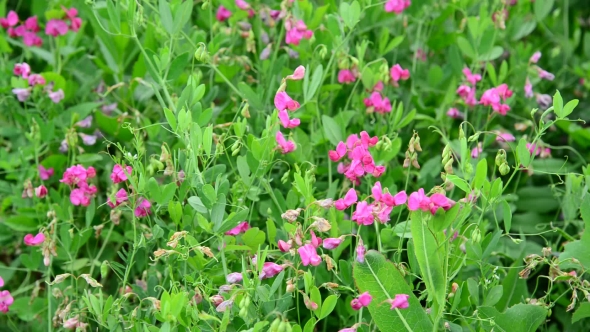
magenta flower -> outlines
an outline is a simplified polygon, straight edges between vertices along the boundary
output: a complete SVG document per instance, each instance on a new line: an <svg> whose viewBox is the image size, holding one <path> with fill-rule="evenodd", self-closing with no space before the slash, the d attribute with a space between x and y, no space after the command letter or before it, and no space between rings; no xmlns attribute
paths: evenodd
<svg viewBox="0 0 590 332"><path fill-rule="evenodd" d="M301 20L294 22L291 20L286 20L285 23L285 27L287 31L285 41L287 44L291 44L296 46L299 45L300 41L305 38L306 39L310 39L313 35L313 31L308 29L304 22Z"/></svg>
<svg viewBox="0 0 590 332"><path fill-rule="evenodd" d="M351 307L355 310L359 310L363 307L367 307L371 302L372 300L372 296L368 293L370 292L364 292L356 298L351 301Z"/></svg>
<svg viewBox="0 0 590 332"><path fill-rule="evenodd" d="M432 214L435 214L438 209L439 208L443 208L445 211L449 209L454 206L455 202L448 198L444 195L439 193L434 193L436 194L431 195L430 199L431 203L431 207L430 210Z"/></svg>
<svg viewBox="0 0 590 332"><path fill-rule="evenodd" d="M39 47L42 46L43 40L33 32L29 31L23 31L22 35L23 39L23 43L27 46L32 47L30 46L35 46Z"/></svg>
<svg viewBox="0 0 590 332"><path fill-rule="evenodd" d="M283 252L288 252L291 248L291 244L282 240L279 240L277 245L280 251Z"/></svg>
<svg viewBox="0 0 590 332"><path fill-rule="evenodd" d="M91 198L88 192L82 189L78 188L71 190L70 196L70 200L73 205L77 206L79 205L86 206L90 205L90 198Z"/></svg>
<svg viewBox="0 0 590 332"><path fill-rule="evenodd" d="M322 239L316 236L312 229L310 232L311 236L311 241L310 243L316 248L318 248L322 243Z"/></svg>
<svg viewBox="0 0 590 332"><path fill-rule="evenodd" d="M387 113L391 112L391 104L389 99L385 97L382 97L380 93L375 91L371 94L369 98L364 99L365 106L377 112L378 113Z"/></svg>
<svg viewBox="0 0 590 332"><path fill-rule="evenodd" d="M70 23L69 27L72 31L77 32L81 26L82 22L81 18L77 17L78 12L76 8L72 8L68 9L62 6L62 8L64 11L66 15L66 19L70 21Z"/></svg>
<svg viewBox="0 0 590 332"><path fill-rule="evenodd" d="M469 83L474 86L477 82L481 81L482 78L480 74L473 74L469 68L465 67L462 71L466 78Z"/></svg>
<svg viewBox="0 0 590 332"><path fill-rule="evenodd" d="M29 234L25 235L24 240L24 244L28 246L38 246L42 244L45 240L45 235L42 233L38 233L38 234L34 236L31 234Z"/></svg>
<svg viewBox="0 0 590 332"><path fill-rule="evenodd" d="M372 225L374 221L373 210L374 206L371 204L369 204L365 201L361 201L356 205L356 209L353 214L351 219L356 222L360 225Z"/></svg>
<svg viewBox="0 0 590 332"><path fill-rule="evenodd" d="M12 89L12 92L17 98L20 102L25 102L29 97L31 93L31 92L30 88L14 88L16 89Z"/></svg>
<svg viewBox="0 0 590 332"><path fill-rule="evenodd" d="M64 93L62 89L60 89L57 91L48 93L49 98L54 102L52 103L59 103L64 97Z"/></svg>
<svg viewBox="0 0 590 332"><path fill-rule="evenodd" d="M217 11L216 14L216 19L221 22L223 22L230 18L232 14L228 9L223 6L220 6Z"/></svg>
<svg viewBox="0 0 590 332"><path fill-rule="evenodd" d="M54 175L54 169L52 168L46 169L41 165L39 165L38 170L40 179L44 181L48 180L50 177Z"/></svg>
<svg viewBox="0 0 590 332"><path fill-rule="evenodd" d="M125 189L119 189L115 195L115 202L112 201L110 196L109 198L108 196L107 203L111 208L114 208L120 205L128 200L128 195Z"/></svg>
<svg viewBox="0 0 590 332"><path fill-rule="evenodd" d="M65 35L68 31L68 26L66 22L62 20L54 19L48 21L46 25L45 32L48 35L55 37L62 35Z"/></svg>
<svg viewBox="0 0 590 332"><path fill-rule="evenodd" d="M0 312L5 313L9 312L9 307L13 304L14 300L9 291L5 290L4 291L0 291Z"/></svg>
<svg viewBox="0 0 590 332"><path fill-rule="evenodd" d="M412 211L422 210L425 211L429 211L430 203L430 199L425 195L424 191L425 190L421 188L416 192L414 192L409 196L407 204L409 210Z"/></svg>
<svg viewBox="0 0 590 332"><path fill-rule="evenodd" d="M530 63L534 63L536 64L539 60L541 58L542 54L540 51L536 51L530 58L529 61Z"/></svg>
<svg viewBox="0 0 590 332"><path fill-rule="evenodd" d="M331 160L335 162L336 162L345 156L347 152L347 148L345 143L343 142L339 142L336 148L336 150L330 150L328 155Z"/></svg>
<svg viewBox="0 0 590 332"><path fill-rule="evenodd" d="M304 78L305 74L305 67L300 65L300 66L297 67L292 75L289 75L285 78L287 79L296 80L300 80Z"/></svg>
<svg viewBox="0 0 590 332"><path fill-rule="evenodd" d="M528 77L527 76L524 87L525 97L528 98L532 98L534 95L533 91L533 87Z"/></svg>
<svg viewBox="0 0 590 332"><path fill-rule="evenodd" d="M148 200L144 198L140 198L137 206L134 211L135 216L139 218L145 217L151 214L152 213L151 208L151 204Z"/></svg>
<svg viewBox="0 0 590 332"><path fill-rule="evenodd" d="M298 127L300 124L300 119L294 118L296 119L290 119L287 110L280 110L278 114L279 119L283 127L289 129Z"/></svg>
<svg viewBox="0 0 590 332"><path fill-rule="evenodd" d="M394 299L390 299L386 300L391 306L390 310L397 309L405 309L409 307L409 301L408 303L409 295L405 294L397 294Z"/></svg>
<svg viewBox="0 0 590 332"><path fill-rule="evenodd" d="M26 19L24 25L25 29L31 32L35 33L41 30L40 29L38 22L37 16L33 16Z"/></svg>
<svg viewBox="0 0 590 332"><path fill-rule="evenodd" d="M5 284L3 279L1 276L0 279L0 288L4 286L4 285Z"/></svg>
<svg viewBox="0 0 590 332"><path fill-rule="evenodd" d="M347 84L354 83L356 79L356 78L352 71L348 69L341 69L338 74L338 82L342 84Z"/></svg>
<svg viewBox="0 0 590 332"><path fill-rule="evenodd" d="M321 258L317 253L316 248L311 244L307 244L297 249L303 264L305 266L311 265L316 266L317 266L321 263L322 259Z"/></svg>
<svg viewBox="0 0 590 332"><path fill-rule="evenodd" d="M456 119L463 119L465 115L456 108L451 108L447 111L446 115L450 117Z"/></svg>
<svg viewBox="0 0 590 332"><path fill-rule="evenodd" d="M89 176L87 170L81 165L70 166L65 172L64 171L63 178L59 181L66 184L71 185L77 184L81 182L86 182L86 180Z"/></svg>
<svg viewBox="0 0 590 332"><path fill-rule="evenodd" d="M225 233L225 235L234 236L238 235L247 231L250 227L249 223L246 221L239 223L238 225Z"/></svg>
<svg viewBox="0 0 590 332"><path fill-rule="evenodd" d="M300 104L296 101L291 98L286 92L283 91L281 92L276 93L274 100L274 104L276 108L280 111L285 110L293 111L297 110L300 106Z"/></svg>
<svg viewBox="0 0 590 332"><path fill-rule="evenodd" d="M40 198L44 198L48 193L48 192L47 188L43 185L41 185L35 188L35 193L36 197Z"/></svg>
<svg viewBox="0 0 590 332"><path fill-rule="evenodd" d="M332 250L336 248L343 242L344 238L342 237L338 238L328 238L324 239L322 245L324 249Z"/></svg>
<svg viewBox="0 0 590 332"><path fill-rule="evenodd" d="M263 266L262 271L259 276L259 279L266 279L271 278L283 271L283 266L270 262L265 262Z"/></svg>
<svg viewBox="0 0 590 332"><path fill-rule="evenodd" d="M405 80L409 79L410 75L410 73L408 69L403 69L399 64L395 64L390 70L390 74L392 81L396 82L396 83L401 80Z"/></svg>
<svg viewBox="0 0 590 332"><path fill-rule="evenodd" d="M20 76L25 79L27 79L29 76L31 72L31 68L30 67L27 63L23 62L24 63L18 63L14 65L13 71L14 75L19 76Z"/></svg>
<svg viewBox="0 0 590 332"><path fill-rule="evenodd" d="M409 0L388 0L385 4L384 8L386 12L395 12L396 14L400 14L407 8L411 5L411 1Z"/></svg>
<svg viewBox="0 0 590 332"><path fill-rule="evenodd" d="M110 177L114 184L120 183L128 180L128 176L131 175L132 171L132 167L130 166L125 166L125 168L118 164L115 164L111 173Z"/></svg>
<svg viewBox="0 0 590 332"><path fill-rule="evenodd" d="M243 280L243 276L242 273L236 272L234 272L227 275L226 279L228 283L233 284L241 282Z"/></svg>
<svg viewBox="0 0 590 332"><path fill-rule="evenodd" d="M7 28L13 27L17 25L19 21L19 19L18 15L15 11L11 10L8 14L6 18L0 18L0 26L1 26L6 29Z"/></svg>
<svg viewBox="0 0 590 332"><path fill-rule="evenodd" d="M350 188L352 189L349 189L344 198L336 200L334 204L335 208L339 210L344 210L356 203L358 199L357 196L356 192L354 188Z"/></svg>
<svg viewBox="0 0 590 332"><path fill-rule="evenodd" d="M278 146L279 151L284 154L290 153L296 149L296 144L292 141L288 141L284 138L283 134L279 131L278 131L275 136Z"/></svg>
<svg viewBox="0 0 590 332"><path fill-rule="evenodd" d="M39 74L33 74L28 77L28 82L30 86L42 85L46 84L46 81L44 77Z"/></svg>
<svg viewBox="0 0 590 332"><path fill-rule="evenodd" d="M475 159L476 158L480 155L483 151L482 143L480 142L479 142L476 147L473 148L471 152L471 157Z"/></svg>

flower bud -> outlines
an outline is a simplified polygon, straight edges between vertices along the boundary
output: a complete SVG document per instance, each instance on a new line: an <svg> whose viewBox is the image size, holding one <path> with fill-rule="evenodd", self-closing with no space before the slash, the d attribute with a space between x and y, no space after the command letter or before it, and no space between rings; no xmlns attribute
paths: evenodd
<svg viewBox="0 0 590 332"><path fill-rule="evenodd" d="M471 236L471 238L474 243L479 243L481 240L481 233L479 229L480 228L476 228L472 231Z"/></svg>
<svg viewBox="0 0 590 332"><path fill-rule="evenodd" d="M495 162L496 166L500 166L506 162L506 153L504 149L499 149L495 158Z"/></svg>
<svg viewBox="0 0 590 332"><path fill-rule="evenodd" d="M499 171L501 175L505 175L509 173L510 172L510 168L506 162L499 167Z"/></svg>
<svg viewBox="0 0 590 332"><path fill-rule="evenodd" d="M473 173L473 167L471 163L465 163L464 170L464 171L466 178L470 178Z"/></svg>
<svg viewBox="0 0 590 332"><path fill-rule="evenodd" d="M453 161L454 161L452 157L450 158L449 158L448 162L444 165L444 169L447 174L453 174Z"/></svg>
<svg viewBox="0 0 590 332"><path fill-rule="evenodd" d="M204 43L199 43L198 47L194 54L195 59L200 62L207 63L209 62L209 56L208 52Z"/></svg>

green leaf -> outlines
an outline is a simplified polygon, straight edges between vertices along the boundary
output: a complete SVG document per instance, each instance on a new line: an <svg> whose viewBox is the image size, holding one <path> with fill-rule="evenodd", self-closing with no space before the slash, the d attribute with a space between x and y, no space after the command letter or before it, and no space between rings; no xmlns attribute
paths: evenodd
<svg viewBox="0 0 590 332"><path fill-rule="evenodd" d="M9 218L3 220L3 224L16 231L21 232L34 232L38 230L38 223L32 218L28 217L24 215L16 215Z"/></svg>
<svg viewBox="0 0 590 332"><path fill-rule="evenodd" d="M536 21L531 20L531 21L524 22L518 26L518 28L516 31L512 36L512 41L517 41L529 35L535 29L537 25Z"/></svg>
<svg viewBox="0 0 590 332"><path fill-rule="evenodd" d="M538 21L542 21L550 12L553 7L554 3L554 0L544 0L542 1L535 1L534 6L534 13L537 20Z"/></svg>
<svg viewBox="0 0 590 332"><path fill-rule="evenodd" d="M525 139L521 138L517 147L517 150L518 162L523 166L527 168L531 161L531 154L528 148L527 147L527 143Z"/></svg>
<svg viewBox="0 0 590 332"><path fill-rule="evenodd" d="M173 112L167 108L164 108L164 113L167 121L173 131L176 131L177 125L176 117L175 116Z"/></svg>
<svg viewBox="0 0 590 332"><path fill-rule="evenodd" d="M445 300L446 278L444 274L441 257L444 246L438 244L434 234L428 229L426 224L423 219L422 211L415 211L410 213L411 219L411 230L415 254L420 270L422 278L428 292L428 298L437 306L441 309L444 307ZM439 313L434 310L436 315Z"/></svg>
<svg viewBox="0 0 590 332"><path fill-rule="evenodd" d="M206 206L205 206L200 198L196 196L191 196L193 197L189 197L187 201L188 201L189 205L198 212L204 214L208 213L208 210Z"/></svg>
<svg viewBox="0 0 590 332"><path fill-rule="evenodd" d="M533 332L537 330L545 320L547 316L547 309L541 306L530 304L518 304L505 311L504 313L500 313L493 307L488 307L482 306L478 308L481 318L487 318L492 319L495 323L495 325L505 331L516 332Z"/></svg>
<svg viewBox="0 0 590 332"><path fill-rule="evenodd" d="M96 209L96 201L95 199L91 199L91 203L90 204L86 209L85 217L86 227L90 227L94 218Z"/></svg>
<svg viewBox="0 0 590 332"><path fill-rule="evenodd" d="M159 0L159 10L161 22L163 26L168 33L172 35L174 32L173 20L171 11L170 6L167 0Z"/></svg>
<svg viewBox="0 0 590 332"><path fill-rule="evenodd" d="M322 304L321 308L321 312L319 318L320 320L326 318L334 309L337 303L338 299L339 298L335 295L331 295L326 298Z"/></svg>
<svg viewBox="0 0 590 332"><path fill-rule="evenodd" d="M329 141L335 146L343 140L343 136L341 128L336 121L332 118L326 115L322 115L322 120L324 132Z"/></svg>
<svg viewBox="0 0 590 332"><path fill-rule="evenodd" d="M252 88L244 82L240 82L237 87L244 97L252 107L258 110L260 110L264 109L264 106L258 94L256 94Z"/></svg>
<svg viewBox="0 0 590 332"><path fill-rule="evenodd" d="M505 79L508 71L508 65L506 61L504 60L501 65L500 68L499 77L498 81L500 82L504 82Z"/></svg>
<svg viewBox="0 0 590 332"><path fill-rule="evenodd" d="M496 72L494 67L492 63L491 62L487 62L486 65L486 69L487 73L491 80L493 85L497 87L498 83Z"/></svg>
<svg viewBox="0 0 590 332"><path fill-rule="evenodd" d="M579 100L575 99L567 103L563 108L562 114L563 116L561 117L566 117L573 112L573 111L577 106L579 102Z"/></svg>
<svg viewBox="0 0 590 332"><path fill-rule="evenodd" d="M483 305L486 306L493 306L502 298L503 292L503 286L501 285L497 285L490 289L485 298L484 301Z"/></svg>
<svg viewBox="0 0 590 332"><path fill-rule="evenodd" d="M216 202L213 206L211 210L211 221L214 225L213 229L216 233L220 229L223 223L224 219L223 219L225 211L226 201L225 196L224 194L220 194L217 198Z"/></svg>
<svg viewBox="0 0 590 332"><path fill-rule="evenodd" d="M374 321L381 331L395 332L414 331L432 331L433 327L432 323L422 306L419 300L414 295L412 290L398 269L380 253L370 249L365 256L365 263L355 262L353 273L356 285L361 293L367 291L374 297L368 308ZM409 295L409 308L401 310L390 310L390 308L384 301L394 298L396 294L405 294Z"/></svg>
<svg viewBox="0 0 590 332"><path fill-rule="evenodd" d="M189 20L191 16L193 9L193 1L185 1L180 5L179 5L174 16L173 27L173 33L175 34L179 32Z"/></svg>
<svg viewBox="0 0 590 332"><path fill-rule="evenodd" d="M168 212L172 220L175 224L179 224L182 218L182 207L180 203L181 202L170 201L168 205Z"/></svg>
<svg viewBox="0 0 590 332"><path fill-rule="evenodd" d="M471 58L471 59L475 59L476 55L472 45L471 45L467 39L461 36L457 37L457 44L463 54Z"/></svg>
<svg viewBox="0 0 590 332"><path fill-rule="evenodd" d="M485 159L481 159L478 163L476 167L476 170L472 185L473 190L474 189L481 189L486 179L487 173L487 160Z"/></svg>
<svg viewBox="0 0 590 332"><path fill-rule="evenodd" d="M212 139L213 137L212 126L207 126L203 132L203 148L206 154L209 155L211 154L212 146Z"/></svg>
<svg viewBox="0 0 590 332"><path fill-rule="evenodd" d="M563 118L565 116L563 110L563 99L561 96L559 91L556 91L555 95L553 97L553 109L555 113L559 118Z"/></svg>
<svg viewBox="0 0 590 332"><path fill-rule="evenodd" d="M517 304L525 300L529 296L526 281L520 278L519 273L521 270L521 259L515 259L514 263L513 263L508 270L509 271L507 275L502 281L503 288L503 293L501 298L495 307L499 310L503 311L507 308L512 305Z"/></svg>
<svg viewBox="0 0 590 332"><path fill-rule="evenodd" d="M224 220L222 225L218 228L214 227L214 231L220 233L224 233L229 230L233 228L243 221L248 217L249 209L245 208L237 212L234 212L230 213L228 217Z"/></svg>
<svg viewBox="0 0 590 332"><path fill-rule="evenodd" d="M580 208L581 217L584 222L584 232L582 235L580 240L569 242L564 246L564 252L559 256L560 264L560 268L580 268L579 264L575 264L570 260L573 258L577 259L584 268L590 267L590 195L586 194L583 199Z"/></svg>
<svg viewBox="0 0 590 332"><path fill-rule="evenodd" d="M351 29L358 23L361 14L361 10L359 2L355 0L351 4L344 2L340 2L339 12L345 24Z"/></svg>
<svg viewBox="0 0 590 332"><path fill-rule="evenodd" d="M506 233L509 233L511 228L512 218L512 212L510 207L506 200L502 200L501 203L502 210L503 214L503 220Z"/></svg>
<svg viewBox="0 0 590 332"><path fill-rule="evenodd" d="M586 302L582 303L581 303L577 310L573 313L572 318L572 324L575 323L581 319L590 317L590 303Z"/></svg>
<svg viewBox="0 0 590 332"><path fill-rule="evenodd" d="M460 189L464 191L466 193L471 193L471 190L469 184L464 180L455 175L451 174L449 174L446 176L449 181L450 181L456 186Z"/></svg>
<svg viewBox="0 0 590 332"><path fill-rule="evenodd" d="M381 54L384 55L392 51L404 41L405 37L406 36L402 35L396 37L390 41L389 42Z"/></svg>
<svg viewBox="0 0 590 332"><path fill-rule="evenodd" d="M217 199L217 194L215 190L212 185L208 184L205 184L202 189L206 199L212 204L216 203Z"/></svg>
<svg viewBox="0 0 590 332"><path fill-rule="evenodd" d="M313 75L311 79L311 83L309 85L307 90L304 90L304 98L305 102L306 102L313 98L314 95L321 83L323 76L323 67L322 65L318 65L313 73Z"/></svg>
<svg viewBox="0 0 590 332"><path fill-rule="evenodd" d="M490 51L484 54L480 55L479 56L479 60L482 61L490 61L494 60L498 58L503 54L504 50L502 47L498 46L494 46Z"/></svg>
<svg viewBox="0 0 590 332"><path fill-rule="evenodd" d="M251 228L245 232L242 236L242 239L245 245L249 246L252 250L253 251L257 251L260 245L264 243L266 239L266 234L262 231L258 229L260 228L254 227L256 228Z"/></svg>

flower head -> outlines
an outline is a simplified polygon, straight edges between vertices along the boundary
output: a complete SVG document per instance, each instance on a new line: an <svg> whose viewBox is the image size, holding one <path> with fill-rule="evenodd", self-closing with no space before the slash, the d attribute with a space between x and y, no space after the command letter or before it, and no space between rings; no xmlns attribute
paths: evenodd
<svg viewBox="0 0 590 332"><path fill-rule="evenodd" d="M53 168L49 168L47 169L41 165L39 165L38 170L40 179L44 181L48 180L50 177L54 175L54 170Z"/></svg>
<svg viewBox="0 0 590 332"><path fill-rule="evenodd" d="M131 175L132 171L132 167L130 166L125 166L124 168L120 165L119 164L115 164L111 173L110 177L114 184L116 184L122 182L127 181L128 177L128 175Z"/></svg>
<svg viewBox="0 0 590 332"><path fill-rule="evenodd" d="M401 80L405 80L409 79L410 75L410 73L408 69L403 69L399 64L395 64L390 70L390 76L392 80L392 81L397 82Z"/></svg>
<svg viewBox="0 0 590 332"><path fill-rule="evenodd" d="M283 127L289 129L298 127L300 124L300 119L294 118L296 119L290 119L287 110L280 110L278 114L279 119Z"/></svg>
<svg viewBox="0 0 590 332"><path fill-rule="evenodd" d="M55 37L62 35L65 35L68 31L68 26L66 22L62 20L54 19L47 21L45 32L48 35Z"/></svg>
<svg viewBox="0 0 590 332"><path fill-rule="evenodd" d="M334 204L335 208L339 210L344 210L356 203L358 199L357 196L356 192L354 188L350 188L352 189L349 189L344 198L336 200Z"/></svg>
<svg viewBox="0 0 590 332"><path fill-rule="evenodd" d="M245 221L238 224L238 225L225 233L225 235L235 236L245 232L250 228L249 222Z"/></svg>
<svg viewBox="0 0 590 332"><path fill-rule="evenodd" d="M44 198L48 193L48 192L47 188L43 185L41 185L35 188L35 193L36 197L40 198Z"/></svg>
<svg viewBox="0 0 590 332"><path fill-rule="evenodd" d="M24 240L24 244L28 246L38 246L42 244L45 240L45 235L42 233L38 233L38 234L34 236L31 234L29 234L25 235Z"/></svg>
<svg viewBox="0 0 590 332"><path fill-rule="evenodd" d="M284 138L283 134L279 131L278 131L275 136L278 146L279 151L284 154L290 153L296 149L296 144L292 141L288 141Z"/></svg>
<svg viewBox="0 0 590 332"><path fill-rule="evenodd" d="M9 312L9 307L13 304L14 300L9 291L5 290L4 291L0 291L0 312L5 313Z"/></svg>
<svg viewBox="0 0 590 332"><path fill-rule="evenodd" d="M263 266L262 271L259 276L259 279L265 279L273 277L278 274L283 270L283 266L270 262L265 262Z"/></svg>
<svg viewBox="0 0 590 332"><path fill-rule="evenodd" d="M120 205L128 200L128 195L125 189L120 189L115 195L115 202L112 201L110 196L109 198L108 196L107 203L111 208L115 208L115 207Z"/></svg>
<svg viewBox="0 0 590 332"><path fill-rule="evenodd" d="M293 74L286 77L287 79L296 80L300 80L304 78L305 74L305 67L300 65L295 70Z"/></svg>
<svg viewBox="0 0 590 332"><path fill-rule="evenodd" d="M216 13L216 19L221 22L223 22L230 18L232 14L228 9L223 6L219 6L219 7Z"/></svg>
<svg viewBox="0 0 590 332"><path fill-rule="evenodd" d="M342 243L344 239L341 237L339 238L327 238L323 240L322 245L324 249L326 249L331 250L336 248Z"/></svg>
<svg viewBox="0 0 590 332"><path fill-rule="evenodd" d="M390 310L397 309L405 309L409 307L409 303L408 298L409 300L409 295L405 294L396 294L394 298L386 300L391 306Z"/></svg>
<svg viewBox="0 0 590 332"><path fill-rule="evenodd" d="M401 14L405 9L411 5L411 1L409 0L389 0L385 3L385 7L384 7L386 12L393 12L397 14Z"/></svg>
<svg viewBox="0 0 590 332"><path fill-rule="evenodd" d="M57 90L59 91L49 92L48 94L49 98L54 102L52 103L58 103L65 97L64 93L62 89Z"/></svg>
<svg viewBox="0 0 590 332"><path fill-rule="evenodd" d="M233 284L241 282L243 280L243 276L242 273L238 272L234 272L227 275L226 279L228 283Z"/></svg>
<svg viewBox="0 0 590 332"><path fill-rule="evenodd" d="M338 82L341 84L345 84L354 83L356 79L356 78L352 71L348 69L341 69L338 73Z"/></svg>
<svg viewBox="0 0 590 332"><path fill-rule="evenodd" d="M536 51L530 58L529 61L530 63L534 63L536 64L539 60L541 58L542 54L540 51Z"/></svg>
<svg viewBox="0 0 590 332"><path fill-rule="evenodd" d="M14 75L19 76L20 76L25 79L27 79L29 76L31 72L31 68L30 67L27 63L23 62L24 63L18 63L14 65L13 71Z"/></svg>
<svg viewBox="0 0 590 332"><path fill-rule="evenodd" d="M321 258L317 253L316 248L311 244L307 244L297 249L303 264L305 266L311 265L316 266L317 266L322 262Z"/></svg>
<svg viewBox="0 0 590 332"><path fill-rule="evenodd" d="M151 203L146 199L142 197L142 198L139 199L139 203L135 209L134 213L136 217L141 218L151 214Z"/></svg>
<svg viewBox="0 0 590 332"><path fill-rule="evenodd" d="M282 91L277 93L276 94L274 100L274 104L276 108L280 111L285 110L293 111L297 110L300 106L300 104L296 101L291 98L286 92Z"/></svg>

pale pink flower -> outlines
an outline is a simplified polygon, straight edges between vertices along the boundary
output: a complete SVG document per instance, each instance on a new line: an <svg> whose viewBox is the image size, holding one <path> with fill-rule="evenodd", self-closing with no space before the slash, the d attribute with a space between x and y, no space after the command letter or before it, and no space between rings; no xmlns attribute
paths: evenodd
<svg viewBox="0 0 590 332"><path fill-rule="evenodd" d="M139 199L139 202L137 206L134 211L135 216L139 218L146 217L146 216L151 214L152 213L151 208L151 203L146 199L142 197L142 198Z"/></svg>
<svg viewBox="0 0 590 332"><path fill-rule="evenodd" d="M78 121L75 125L81 128L88 128L92 126L92 122L93 118L92 116L87 116L85 119Z"/></svg>
<svg viewBox="0 0 590 332"><path fill-rule="evenodd" d="M324 249L332 250L336 248L343 242L344 238L342 237L338 238L327 238L323 240L322 245Z"/></svg>
<svg viewBox="0 0 590 332"><path fill-rule="evenodd" d="M43 185L41 185L35 188L35 193L36 197L40 198L44 198L48 193L48 192L47 188Z"/></svg>
<svg viewBox="0 0 590 332"><path fill-rule="evenodd" d="M285 78L289 79L294 80L300 80L304 78L305 74L305 67L300 65L300 66L297 67L292 75L289 75Z"/></svg>
<svg viewBox="0 0 590 332"><path fill-rule="evenodd" d="M397 82L401 80L405 80L409 79L410 75L410 73L408 69L403 69L399 64L395 64L390 70L390 74L391 78L394 82Z"/></svg>
<svg viewBox="0 0 590 332"><path fill-rule="evenodd" d="M59 91L49 92L48 94L49 98L54 102L52 103L59 103L64 97L64 93L62 89L57 90Z"/></svg>
<svg viewBox="0 0 590 332"><path fill-rule="evenodd" d="M397 308L398 309L405 309L409 307L409 303L408 298L409 300L409 295L405 294L398 294L393 298L395 299L391 299L385 300L391 305L390 309L392 310Z"/></svg>
<svg viewBox="0 0 590 332"><path fill-rule="evenodd" d="M213 305L213 306L218 307L224 300L222 296L217 294L210 297L209 300Z"/></svg>
<svg viewBox="0 0 590 332"><path fill-rule="evenodd" d="M284 154L290 153L296 149L296 144L292 141L287 141L284 137L283 135L279 130L276 134L276 139L278 146L279 151Z"/></svg>
<svg viewBox="0 0 590 332"><path fill-rule="evenodd" d="M282 240L279 240L277 245L280 251L283 252L288 252L291 248L291 244Z"/></svg>
<svg viewBox="0 0 590 332"><path fill-rule="evenodd" d="M219 6L219 7L216 13L216 19L221 22L223 22L230 18L232 14L228 9L223 6Z"/></svg>
<svg viewBox="0 0 590 332"><path fill-rule="evenodd" d="M482 144L483 143L479 142L476 147L473 148L471 152L471 157L474 158L478 158L478 157L483 151Z"/></svg>
<svg viewBox="0 0 590 332"><path fill-rule="evenodd" d="M526 143L526 146L532 156L533 155L538 156L541 152L541 148L539 147L535 144L530 143Z"/></svg>
<svg viewBox="0 0 590 332"><path fill-rule="evenodd" d="M515 137L511 133L505 132L500 132L496 138L496 141L501 142L511 142L515 141Z"/></svg>
<svg viewBox="0 0 590 332"><path fill-rule="evenodd" d="M34 236L31 234L29 234L25 235L24 240L24 244L28 246L38 246L42 244L45 240L45 235L42 233L38 233L38 234Z"/></svg>
<svg viewBox="0 0 590 332"><path fill-rule="evenodd" d="M14 75L19 76L20 76L25 79L27 79L29 76L31 72L31 68L30 67L27 63L23 62L24 63L18 63L14 65L13 71Z"/></svg>
<svg viewBox="0 0 590 332"><path fill-rule="evenodd" d="M450 117L456 119L463 119L465 115L456 108L451 108L447 111L446 115Z"/></svg>
<svg viewBox="0 0 590 332"><path fill-rule="evenodd" d="M463 74L464 74L467 80L470 84L474 86L478 82L482 79L480 74L473 74L469 68L465 67L463 70Z"/></svg>
<svg viewBox="0 0 590 332"><path fill-rule="evenodd" d="M356 79L355 75L353 74L351 70L347 69L341 69L338 74L338 82L342 84L345 84L354 83Z"/></svg>
<svg viewBox="0 0 590 332"><path fill-rule="evenodd" d="M28 82L30 86L41 85L47 84L46 83L46 81L44 77L39 74L33 74L28 77Z"/></svg>
<svg viewBox="0 0 590 332"><path fill-rule="evenodd" d="M81 138L84 145L91 146L95 144L97 140L97 135L90 135L82 133L79 133L80 138Z"/></svg>
<svg viewBox="0 0 590 332"><path fill-rule="evenodd" d="M245 233L250 227L249 223L246 221L239 223L238 225L225 233L225 235L234 236L238 235L242 233Z"/></svg>
<svg viewBox="0 0 590 332"><path fill-rule="evenodd" d="M534 63L536 64L539 60L541 58L542 54L540 51L536 51L530 58L529 61L530 63Z"/></svg>
<svg viewBox="0 0 590 332"><path fill-rule="evenodd" d="M294 118L295 119L290 119L287 110L280 110L278 114L279 119L283 127L289 129L298 127L300 124L300 119Z"/></svg>
<svg viewBox="0 0 590 332"><path fill-rule="evenodd" d="M115 207L120 205L128 200L128 195L125 189L121 188L123 189L118 190L115 195L115 202L112 201L110 196L109 198L108 196L107 203L111 208L115 208Z"/></svg>
<svg viewBox="0 0 590 332"><path fill-rule="evenodd" d="M114 184L120 183L128 180L128 176L130 176L132 172L132 167L130 166L125 166L125 168L118 164L115 164L111 173L110 177Z"/></svg>
<svg viewBox="0 0 590 332"><path fill-rule="evenodd" d="M54 37L60 36L61 35L65 35L68 31L68 26L66 22L62 20L54 19L50 20L46 23L45 33Z"/></svg>
<svg viewBox="0 0 590 332"><path fill-rule="evenodd" d="M230 299L220 303L216 308L216 311L219 312L224 312L232 308L233 304L233 300L231 299Z"/></svg>
<svg viewBox="0 0 590 332"><path fill-rule="evenodd" d="M362 239L359 238L359 240L356 249L357 258L355 259L360 263L364 263L365 259L366 249L362 240Z"/></svg>
<svg viewBox="0 0 590 332"><path fill-rule="evenodd" d="M555 77L554 74L551 73L546 71L541 68L537 67L537 71L538 71L539 78L544 79L551 81L554 80Z"/></svg>
<svg viewBox="0 0 590 332"><path fill-rule="evenodd" d="M17 98L20 102L25 102L29 97L31 93L31 92L30 88L14 88L16 89L12 89L12 92Z"/></svg>
<svg viewBox="0 0 590 332"><path fill-rule="evenodd" d="M235 0L235 3L237 7L243 10L247 10L251 7L250 6L246 1L242 0Z"/></svg>
<svg viewBox="0 0 590 332"><path fill-rule="evenodd" d="M234 272L227 275L226 279L228 283L233 284L241 282L243 280L243 276L242 273L236 272Z"/></svg>
<svg viewBox="0 0 590 332"><path fill-rule="evenodd" d="M274 104L276 108L280 111L285 110L295 111L296 110L300 107L300 104L296 101L291 98L286 92L282 91L277 93L276 94L274 100Z"/></svg>
<svg viewBox="0 0 590 332"><path fill-rule="evenodd" d="M259 279L265 279L273 277L278 274L284 269L283 266L270 262L265 262L263 266L262 271L259 276Z"/></svg>
<svg viewBox="0 0 590 332"><path fill-rule="evenodd" d="M552 98L550 95L546 94L536 94L536 101L542 109L546 109L550 106L552 102Z"/></svg>
<svg viewBox="0 0 590 332"><path fill-rule="evenodd" d="M528 77L527 76L526 81L524 87L525 97L528 98L532 98L534 95L533 90L533 86L530 81Z"/></svg>
<svg viewBox="0 0 590 332"><path fill-rule="evenodd" d="M339 210L344 210L356 203L358 199L357 196L356 192L354 188L350 188L352 189L349 189L344 198L336 200L334 204L335 208Z"/></svg>
<svg viewBox="0 0 590 332"><path fill-rule="evenodd" d="M44 181L48 180L54 173L54 169L52 168L46 169L41 165L39 165L38 170L40 179Z"/></svg>
<svg viewBox="0 0 590 332"><path fill-rule="evenodd" d="M411 5L411 1L409 0L388 0L385 4L384 8L386 12L394 12L397 14L401 14L405 9Z"/></svg>
<svg viewBox="0 0 590 332"><path fill-rule="evenodd" d="M302 261L302 265L306 266L310 265L317 266L321 263L322 259L321 258L317 253L316 248L311 244L306 244L298 249L298 252Z"/></svg>
<svg viewBox="0 0 590 332"><path fill-rule="evenodd" d="M311 236L311 240L310 243L316 248L318 248L322 243L322 239L316 236L312 229L310 232Z"/></svg>

